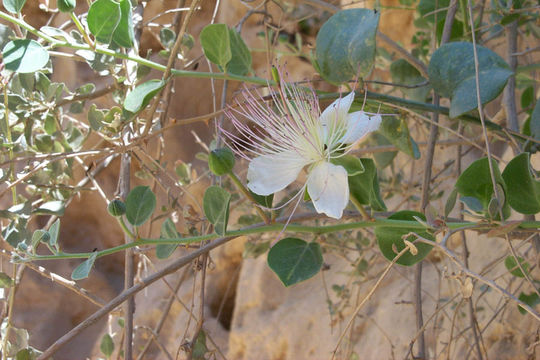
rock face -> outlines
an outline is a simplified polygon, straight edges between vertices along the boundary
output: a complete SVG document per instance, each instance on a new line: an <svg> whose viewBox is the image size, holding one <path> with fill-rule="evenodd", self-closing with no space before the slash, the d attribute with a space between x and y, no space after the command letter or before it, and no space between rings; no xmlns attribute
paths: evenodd
<svg viewBox="0 0 540 360"><path fill-rule="evenodd" d="M351 326L347 327L351 316L373 287L388 264L374 245L374 235L369 231L362 234L371 243L361 252L327 252L324 259L329 268L310 280L286 289L268 267L264 255L254 259L242 257L246 238L238 238L211 252L208 266L203 307L206 342L217 358L254 360L329 359L336 349L335 359L382 359L405 358L416 332L412 293L414 273L412 268L394 267L359 311ZM200 315L201 271L191 264L184 269L159 281L136 295L135 332L135 351L137 355L153 339L143 359L185 358L181 346L190 340ZM475 359L468 314L468 301L462 301L461 289L465 278L455 266L435 251L424 264L423 297L429 358L442 358ZM17 293L14 320L16 326L30 330L31 345L42 350L93 313L97 307L73 292L27 269ZM537 324L511 304L504 308L505 300L498 294L476 282L473 293L478 321L486 331L481 335L489 359L534 359ZM65 251L89 251L116 246L123 242L122 232L106 213L106 203L93 191L73 201L62 220L61 243ZM175 93L169 105L169 117L179 119L213 112L210 81L178 78L175 82ZM116 348L113 358L118 356L122 333L116 314L85 331L68 344L54 358L65 360L101 357L99 346L103 334L112 332ZM123 253L98 260L90 278L78 284L107 302L123 289ZM188 127L180 127L165 134L167 150L161 160L171 164L180 159L188 163L200 149L189 131L194 130L206 143L211 139L212 126L203 123ZM468 239L472 264L483 265L471 270L481 273L484 267L507 253L506 242L499 239L488 238L470 233ZM382 15L381 31L396 40L408 41L413 30L411 12L401 13L390 9ZM57 81L64 79L72 88L96 79L86 65L55 59ZM179 249L167 260L156 260L153 252L142 249L137 255L139 279L151 274L185 253L186 249ZM236 0L222 2L218 21L230 24L239 21L246 12L245 3ZM114 162L96 178L109 198L115 195L118 163ZM262 29L261 18L253 16L244 23L243 34L251 47L263 48L255 33ZM179 215L197 208L207 183L200 183L190 189L193 196L182 198ZM195 37L210 20L214 4L203 2L202 9L189 27ZM287 62L287 70L298 80L314 78L311 64L292 60ZM483 274L488 278L497 278L497 283L517 291L500 262ZM77 260L39 264L68 279ZM176 5L176 1L149 1L145 19ZM42 24L45 20L34 2L28 1L27 20ZM159 50L155 33L145 32L142 38L144 49ZM254 68L258 74L267 74L266 56L254 54ZM440 171L452 155L437 157L435 169ZM274 3L268 3L269 10L278 20L280 11ZM143 228L144 233L158 234L160 223L150 228ZM459 239L451 239L452 248L461 251ZM359 272L357 266L363 258L369 266ZM230 84L228 95L230 99L238 84ZM294 33L297 29L291 24L284 24L287 31ZM333 250L331 241L320 237L320 241ZM409 166L409 159L399 158L403 166ZM199 61L200 70L207 70L205 61ZM160 204L167 204L167 196L161 195ZM444 203L440 200L434 207L444 209ZM393 198L392 203L399 204L402 199ZM182 218L177 229L183 231ZM170 22L170 16L158 21ZM500 310L502 315L490 320ZM221 84L217 83L218 100ZM386 5L398 5L397 0Z"/></svg>

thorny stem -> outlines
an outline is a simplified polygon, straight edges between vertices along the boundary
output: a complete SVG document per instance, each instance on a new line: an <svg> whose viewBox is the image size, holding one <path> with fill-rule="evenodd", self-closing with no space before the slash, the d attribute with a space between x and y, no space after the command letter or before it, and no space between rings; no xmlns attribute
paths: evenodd
<svg viewBox="0 0 540 360"><path fill-rule="evenodd" d="M335 232L374 227L405 228L413 230L425 230L425 226L417 221L386 219L375 219L369 221L363 221L322 226L314 226L294 224L289 224L285 230L287 232L294 232L318 234L325 234ZM167 244L188 245L202 242L203 241L217 239L221 235L214 233L211 234L180 238L162 239L141 238L135 241L100 251L97 251L97 258L116 253L132 247L148 245ZM276 232L283 231L283 223L273 223L271 224L257 224L238 230L228 231L225 236L237 236L258 234L268 232ZM75 253L67 253L61 252L55 255L33 255L21 260L21 262L63 259L74 259L76 258L85 259L91 256L95 252ZM497 224L492 225L481 222L477 223L473 222L449 222L445 225L450 229L457 229L462 227L466 227L475 230L488 230L499 225ZM540 228L540 221L522 221L518 229L524 230Z"/></svg>

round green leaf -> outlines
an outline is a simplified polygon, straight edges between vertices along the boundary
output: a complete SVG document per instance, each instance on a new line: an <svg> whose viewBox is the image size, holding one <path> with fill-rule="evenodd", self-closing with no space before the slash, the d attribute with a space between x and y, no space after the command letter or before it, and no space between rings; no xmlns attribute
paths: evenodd
<svg viewBox="0 0 540 360"><path fill-rule="evenodd" d="M0 272L0 288L7 288L13 286L14 282L11 278L10 276L3 272Z"/></svg>
<svg viewBox="0 0 540 360"><path fill-rule="evenodd" d="M321 28L316 39L316 61L322 76L330 82L341 83L349 80L356 76L363 77L369 73L373 65L375 54L375 38L380 14L376 11L365 9L349 9L336 12Z"/></svg>
<svg viewBox="0 0 540 360"><path fill-rule="evenodd" d="M378 132L386 138L391 143L396 146L399 150L416 159L420 159L420 153L417 145L411 136L406 122L404 118L400 119L393 117L384 117Z"/></svg>
<svg viewBox="0 0 540 360"><path fill-rule="evenodd" d="M74 280L81 280L87 278L92 268L97 257L97 252L94 252L90 257L74 269L72 273L71 278Z"/></svg>
<svg viewBox="0 0 540 360"><path fill-rule="evenodd" d="M525 277L523 273L518 265L514 256L510 255L506 257L504 262L505 266L509 272L513 275L517 277L523 278ZM518 260L521 266L527 275L529 274L530 264L526 262L524 258L518 256Z"/></svg>
<svg viewBox="0 0 540 360"><path fill-rule="evenodd" d="M521 106L522 108L526 108L532 105L535 99L534 91L534 87L532 86L528 86L522 93L520 101L521 102Z"/></svg>
<svg viewBox="0 0 540 360"><path fill-rule="evenodd" d="M382 226L375 229L375 233L378 245L383 255L389 260L393 260L406 246L402 238L403 235L413 232L426 239L433 241L435 240L433 236L425 231L419 231L418 229L408 228L404 228L386 227ZM415 256L409 251L405 252L397 261L398 264L408 266L414 265L425 258L431 250L432 246L428 244L418 242L414 244L419 252ZM425 216L418 212L405 210L397 212L389 217L387 219L402 220L413 220L417 217L425 221ZM411 237L411 242L415 239Z"/></svg>
<svg viewBox="0 0 540 360"><path fill-rule="evenodd" d="M19 73L28 73L35 72L43 68L49 60L49 53L36 41L28 39L20 39L8 42L3 49L2 53L4 62L6 69Z"/></svg>
<svg viewBox="0 0 540 360"><path fill-rule="evenodd" d="M455 187L462 198L467 197L477 198L481 204L484 211L487 211L491 200L494 196L493 186L490 173L489 165L487 157L485 157L474 162L461 174L456 183ZM507 191L505 182L501 175L496 161L492 159L492 165L496 183L500 185L503 189L504 193L503 195L507 196L508 191ZM509 210L508 203L505 201L503 208L503 212L505 216L509 215Z"/></svg>
<svg viewBox="0 0 540 360"><path fill-rule="evenodd" d="M130 0L120 0L120 5L121 15L120 20L113 34L113 41L118 45L127 48L133 47L134 41L134 26L132 16L132 9Z"/></svg>
<svg viewBox="0 0 540 360"><path fill-rule="evenodd" d="M50 235L50 239L48 241L51 246L57 246L60 230L60 219L58 219L50 226L48 231Z"/></svg>
<svg viewBox="0 0 540 360"><path fill-rule="evenodd" d="M111 0L97 0L93 2L88 11L87 21L89 30L95 37L98 41L106 44L110 43L114 33L121 19L121 10L120 5L118 2Z"/></svg>
<svg viewBox="0 0 540 360"><path fill-rule="evenodd" d="M160 236L164 239L176 239L180 237L179 233L177 232L176 227L172 220L168 218L162 223ZM158 244L156 247L156 254L157 258L162 259L168 258L174 251L178 245L176 244Z"/></svg>
<svg viewBox="0 0 540 360"><path fill-rule="evenodd" d="M320 245L314 242L308 243L303 240L295 238L285 238L280 241L270 249L267 260L269 266L276 274L285 286L289 286L311 278L320 271L323 261Z"/></svg>
<svg viewBox="0 0 540 360"><path fill-rule="evenodd" d="M209 24L200 32L200 40L204 53L208 60L215 64L220 66L224 70L229 62L232 58L230 35L227 25L223 24Z"/></svg>
<svg viewBox="0 0 540 360"><path fill-rule="evenodd" d="M272 206L274 198L274 194L271 194L267 196L260 195L255 193L248 189L249 192L251 196L252 196L256 203L268 209L272 208Z"/></svg>
<svg viewBox="0 0 540 360"><path fill-rule="evenodd" d="M51 237L49 232L46 230L40 229L36 229L38 230L35 230L32 236L31 243L33 248L36 249L40 242L47 243L49 243Z"/></svg>
<svg viewBox="0 0 540 360"><path fill-rule="evenodd" d="M536 102L535 106L530 118L530 125L529 123L530 130L530 134L536 139L540 139L540 97Z"/></svg>
<svg viewBox="0 0 540 360"><path fill-rule="evenodd" d="M452 42L441 46L432 56L428 70L430 82L436 92L443 96L451 98L450 117L454 118L477 108L476 79L473 45L467 42ZM476 46L477 51L479 68L478 74L480 89L480 98L482 104L488 103L500 94L512 72L507 64L499 55L484 47Z"/></svg>
<svg viewBox="0 0 540 360"><path fill-rule="evenodd" d="M61 201L51 201L43 204L38 208L33 211L34 214L46 215L50 215L63 216L63 215L65 211L65 204Z"/></svg>
<svg viewBox="0 0 540 360"><path fill-rule="evenodd" d="M501 175L507 187L507 192L506 197L510 206L515 210L523 214L535 214L540 212L540 182L535 180L531 174L529 157L529 153L521 153L509 162Z"/></svg>
<svg viewBox="0 0 540 360"><path fill-rule="evenodd" d="M416 85L425 82L426 80L414 66L404 59L398 59L391 64L390 69L391 76L394 83L409 85ZM430 90L430 86L428 85L412 88L399 88L400 91L413 100L424 102L429 94Z"/></svg>
<svg viewBox="0 0 540 360"><path fill-rule="evenodd" d="M148 186L138 186L131 190L126 199L126 217L129 222L130 223L135 226L140 226L150 218L155 209L156 203L156 198L154 194Z"/></svg>
<svg viewBox="0 0 540 360"><path fill-rule="evenodd" d="M101 340L100 347L101 352L107 357L110 357L114 351L114 343L112 338L109 334L105 334L102 338Z"/></svg>
<svg viewBox="0 0 540 360"><path fill-rule="evenodd" d="M168 50L171 50L174 45L176 38L176 33L172 30L168 28L162 28L159 35L160 41L164 48Z"/></svg>
<svg viewBox="0 0 540 360"><path fill-rule="evenodd" d="M519 300L528 305L531 307L535 307L536 305L540 304L540 298L537 293L534 291L529 294L527 294L523 292L521 292L518 298ZM518 305L518 310L519 310L521 314L526 314L526 310L522 308L522 307Z"/></svg>
<svg viewBox="0 0 540 360"><path fill-rule="evenodd" d="M73 11L76 7L76 0L57 0L57 6L60 12L67 12L69 13Z"/></svg>
<svg viewBox="0 0 540 360"><path fill-rule="evenodd" d="M419 5L418 3L417 9L422 19L433 23L436 17L438 21L444 20L446 15L447 9L449 5L449 0L439 0L435 1L431 0L420 0Z"/></svg>
<svg viewBox="0 0 540 360"><path fill-rule="evenodd" d="M165 86L165 82L161 80L154 79L137 86L137 87L126 96L124 103L124 109L132 113L137 113L145 108L149 103L152 98Z"/></svg>
<svg viewBox="0 0 540 360"><path fill-rule="evenodd" d="M361 161L364 171L361 173L357 173L352 176L349 174L348 180L350 192L350 196L358 201L361 205L369 205L373 211L385 211L386 207L380 193L377 171L374 161L372 159L362 158Z"/></svg>
<svg viewBox="0 0 540 360"><path fill-rule="evenodd" d="M12 13L17 14L21 11L26 2L26 0L3 0L3 4L6 10Z"/></svg>
<svg viewBox="0 0 540 360"><path fill-rule="evenodd" d="M396 151L389 151L387 152L376 152L372 154L373 158L378 169L384 169L392 163L398 152ZM393 144L389 140L378 132L371 133L365 144L366 147L373 146L387 146Z"/></svg>
<svg viewBox="0 0 540 360"><path fill-rule="evenodd" d="M250 71L252 63L252 58L249 49L238 32L233 29L229 29L230 38L231 58L226 67L228 72L232 74L241 75L246 75Z"/></svg>
<svg viewBox="0 0 540 360"><path fill-rule="evenodd" d="M225 235L229 216L229 207L231 195L224 189L218 186L210 186L205 192L203 199L203 209L208 221L213 224L216 232L220 235Z"/></svg>
<svg viewBox="0 0 540 360"><path fill-rule="evenodd" d="M362 163L361 159L351 155L344 155L337 158L331 159L331 163L336 164L334 165L339 165L345 168L349 177L361 174L365 171L364 167Z"/></svg>

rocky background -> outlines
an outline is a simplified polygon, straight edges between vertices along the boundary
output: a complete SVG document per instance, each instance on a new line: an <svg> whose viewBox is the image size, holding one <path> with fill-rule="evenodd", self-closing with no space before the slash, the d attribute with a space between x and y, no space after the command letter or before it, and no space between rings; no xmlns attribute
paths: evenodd
<svg viewBox="0 0 540 360"><path fill-rule="evenodd" d="M303 283L285 289L267 266L265 256L244 256L245 244L261 242L258 238L238 238L211 252L206 282L204 330L207 336L208 358L239 360L329 359L354 309L372 287L388 263L376 249L371 231L362 232L365 243L361 257L370 267L361 271L342 248L325 254L326 271ZM335 359L404 359L416 332L412 300L413 269L394 267L343 337ZM181 346L189 337L196 323L201 272L192 265L156 283L137 295L135 319L135 353L139 355L147 343L152 340L142 359L185 358ZM462 276L434 250L426 262L424 273L424 320L428 321L427 338L430 358L473 359L474 355L466 304L461 302ZM39 269L26 267L15 300L15 326L29 330L31 345L41 351L97 310L98 306L58 283L41 275ZM506 301L492 291L479 287L474 289L474 297L483 310L476 314L485 331L482 343L491 359L536 359L537 325L529 317L520 315L515 305L504 306ZM116 246L124 241L117 223L106 212L106 202L95 192L84 192L73 201L62 218L61 243L64 251L79 252ZM56 354L55 360L102 358L99 347L102 336L111 332L117 349L111 358L119 358L122 329L118 325L119 313L113 313L108 320L100 321L82 333ZM175 161L192 162L194 171L205 172L205 164L193 156L203 148L193 139L192 130L206 143L211 139L213 124L200 123L175 129L166 133L164 159L172 172ZM168 115L176 120L213 112L210 80L182 79L175 80L175 90ZM90 278L77 284L105 303L123 289L123 253L98 259ZM490 246L486 247L486 237L471 233L469 237L472 270L478 272L489 269L485 275L506 285L510 279L505 268L497 260L506 255L507 249L503 240L490 239ZM316 11L317 16L311 20L311 33L303 33L304 45L312 47L317 28L329 14L314 1L287 2L284 11L273 3L267 5L275 23L280 23L289 34L300 31L292 19L304 13ZM412 11L395 9L401 6L397 0L385 0L379 30L407 48L415 31ZM54 80L66 82L71 89L92 81L99 87L107 85L84 63L54 58ZM138 249L138 277L143 278L186 252L179 248L169 260L158 261L151 249ZM246 13L246 5L238 0L225 0L220 5L217 21L234 25ZM209 23L215 6L214 2L203 0L187 31L197 39L201 29ZM260 16L253 16L243 26L242 35L251 48L264 48L264 43L255 35L265 27ZM119 162L114 162L95 178L110 198L115 194ZM38 8L49 1L28 1L25 10L25 20L37 27L44 25L51 15ZM287 69L295 79L315 79L310 62L287 58ZM68 279L78 261L57 261L38 264L44 269ZM141 37L141 55L151 49L155 55L161 48L155 31L145 29ZM145 20L177 5L177 0L149 1L144 13ZM207 183L200 182L190 187L191 197L183 197L182 208L187 209L201 198ZM262 53L254 53L254 68L260 76L267 76L267 57ZM438 148L434 172L438 172L453 155ZM413 173L413 178L403 184L403 194L414 193L421 176ZM403 198L393 197L387 204L391 211L403 205ZM196 44L189 56L194 59L203 53ZM164 24L173 21L173 15L160 17L156 22ZM110 99L103 97L95 101L103 107L110 105ZM415 128L418 142L426 135L425 129ZM197 63L201 71L208 71L207 63L202 60ZM397 158L405 166L412 166L410 158ZM228 98L232 98L237 84L229 86ZM53 23L60 24L67 20L58 14ZM84 1L79 1L78 13L86 11ZM157 234L160 228L157 224L146 231ZM375 76L383 80L388 75L378 70ZM442 199L433 206L443 210L444 203ZM443 304L453 296L455 301L443 308ZM321 239L330 245L334 239ZM339 236L358 236L346 232ZM457 248L459 238L451 243ZM2 267L10 266L4 258ZM135 184L145 182L134 178ZM149 150L157 145L149 143ZM160 202L167 202L162 194Z"/></svg>

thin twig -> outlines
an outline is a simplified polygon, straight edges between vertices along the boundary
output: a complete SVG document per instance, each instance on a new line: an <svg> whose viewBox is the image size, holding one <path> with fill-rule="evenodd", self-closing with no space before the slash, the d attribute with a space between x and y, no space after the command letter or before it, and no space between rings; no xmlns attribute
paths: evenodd
<svg viewBox="0 0 540 360"><path fill-rule="evenodd" d="M518 122L515 96L516 84L516 79L513 73L509 78L503 94L503 102L507 118L507 124L510 129L514 131L519 131L519 126ZM514 74L517 66L517 57L513 55L517 50L518 21L516 20L506 26L507 54L507 59L510 69Z"/></svg>
<svg viewBox="0 0 540 360"><path fill-rule="evenodd" d="M164 345L159 341L158 334L151 328L147 326L137 326L134 330L142 329L146 331L151 334L151 335L150 339L155 341L155 342L160 349L166 356L168 360L173 360L173 358Z"/></svg>
<svg viewBox="0 0 540 360"><path fill-rule="evenodd" d="M110 85L104 87L104 88L100 89L88 94L80 95L76 95L69 97L67 97L59 101L55 106L58 107L66 105L78 101L82 101L95 99L103 96L117 89L117 83Z"/></svg>
<svg viewBox="0 0 540 360"><path fill-rule="evenodd" d="M175 63L183 38L190 20L192 16L200 1L201 0L192 0L181 27L176 39L175 43L172 49L168 59L167 65L162 77L163 81L168 81ZM162 92L156 96L153 104L148 113L147 121L144 128L142 136L144 138L150 131L152 127L153 119L154 114L158 107L160 102ZM171 91L171 86L170 81L167 87L167 91Z"/></svg>
<svg viewBox="0 0 540 360"><path fill-rule="evenodd" d="M135 308L134 298L129 298L126 302L124 309L125 326L124 327L125 332L124 345L124 353L126 359L132 359L133 325L133 319ZM130 190L130 177L131 157L131 153L124 153L121 158L120 172L118 185L120 198L125 200ZM133 286L134 276L134 259L133 248L128 248L125 252L124 281L124 290L128 289ZM125 242L129 243L134 240L127 234L125 234Z"/></svg>
<svg viewBox="0 0 540 360"><path fill-rule="evenodd" d="M473 46L473 51L475 70L475 78L477 105L478 110L480 119L482 126L483 135L486 147L487 156L490 175L494 194L495 198L499 201L499 204L501 204L499 191L497 189L497 183L495 177L492 161L492 156L490 146L489 139L485 122L480 93L479 72L479 64L476 43L474 27L474 20L472 8L472 4L471 0L468 0L469 16L471 29L472 29L471 33ZM502 205L499 209L501 220L503 219L502 212Z"/></svg>
<svg viewBox="0 0 540 360"><path fill-rule="evenodd" d="M540 321L540 315L532 308L528 305L523 302L493 281L485 278L467 268L458 258L453 252L443 245L427 239L425 239L415 233L416 241L434 246L440 250L448 257L459 267L462 272L470 277L479 281L495 290L505 297L513 301L531 315L538 321Z"/></svg>
<svg viewBox="0 0 540 360"><path fill-rule="evenodd" d="M430 187L435 146L438 138L438 131L439 113L435 112L432 115L432 122L430 127L430 131L424 166L424 175L422 185L421 211L425 212L429 202ZM423 263L419 262L415 268L415 285L414 298L416 314L416 325L418 330L423 328L423 319L422 296L421 288L422 284L422 269ZM441 46L449 40L452 26L457 8L455 0L453 0L446 15L445 23L441 41ZM424 332L420 332L418 339L418 357L423 360L426 356L425 339ZM433 102L434 106L439 106L440 99L439 95L435 93L433 97Z"/></svg>
<svg viewBox="0 0 540 360"><path fill-rule="evenodd" d="M61 285L77 294L86 299L90 302L99 307L103 306L106 302L98 296L91 293L87 290L79 286L75 281L69 280L59 275L48 270L41 266L38 266L32 263L26 263L26 266L40 275L51 280L51 281ZM8 255L3 250L1 255Z"/></svg>
<svg viewBox="0 0 540 360"><path fill-rule="evenodd" d="M199 295L199 314L193 335L189 344L187 348L187 360L191 360L193 357L193 352L199 336L203 327L204 321L205 295L206 273L207 266L208 260L208 253L204 253L198 261L198 266L200 266L201 276L201 283Z"/></svg>
<svg viewBox="0 0 540 360"><path fill-rule="evenodd" d="M182 284L185 280L191 268L187 267L179 278L173 289L171 294L168 299L164 309L163 310L161 317L153 330L155 334L159 335L167 318L170 310L176 298L176 294ZM148 340L139 354L136 360L142 360L145 354L148 350L154 338L153 337Z"/></svg>

